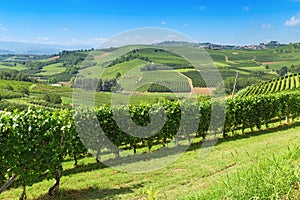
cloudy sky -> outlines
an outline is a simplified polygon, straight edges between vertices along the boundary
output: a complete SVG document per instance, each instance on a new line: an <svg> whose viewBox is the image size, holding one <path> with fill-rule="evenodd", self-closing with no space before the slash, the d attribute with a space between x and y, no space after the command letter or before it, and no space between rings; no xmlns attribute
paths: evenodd
<svg viewBox="0 0 300 200"><path fill-rule="evenodd" d="M97 45L107 38L127 30L145 27L157 27L166 28L178 31L187 35L199 42L211 42L223 44L255 44L272 40L277 40L283 43L296 42L300 42L300 0L235 0L231 1L215 0L153 0L149 1L137 0L50 0L42 0L38 1L30 0L23 1L9 0L2 0L0 8L0 41L6 41L29 42L51 44L76 45Z"/></svg>

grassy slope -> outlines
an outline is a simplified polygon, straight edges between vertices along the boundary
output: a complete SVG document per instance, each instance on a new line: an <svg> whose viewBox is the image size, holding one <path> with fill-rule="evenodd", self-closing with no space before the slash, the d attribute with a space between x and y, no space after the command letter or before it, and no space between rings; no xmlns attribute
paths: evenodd
<svg viewBox="0 0 300 200"><path fill-rule="evenodd" d="M65 174L61 182L61 199L141 199L147 197L146 191L152 187L154 192L159 190L158 199L166 199L183 198L194 193L198 194L203 191L207 191L223 177L230 175L240 169L248 168L255 162L268 157L272 157L273 154L280 155L285 153L288 147L292 147L299 146L300 139L299 137L300 125L287 129L284 127L272 131L266 131L262 134L251 135L246 138L241 138L237 140L221 141L212 150L208 155L203 158L199 158L199 145L195 145L180 158L167 167L155 172L140 174L133 174L117 171L111 168L103 168L103 165L96 165L93 158L86 158L79 161L80 167L73 169L73 162L64 162ZM45 195L47 190L54 182L45 180L28 188L28 195L29 199L46 199ZM9 190L2 195L1 199L17 199L21 193L21 188Z"/></svg>
<svg viewBox="0 0 300 200"><path fill-rule="evenodd" d="M134 59L136 60L133 60L119 64L116 65L112 67L106 68L101 77L104 79L115 78L117 73L120 72L122 76L125 75L126 77L126 73L132 69L137 67L138 68L142 67L143 65L147 63L147 62L138 59ZM95 73L97 73L96 70ZM98 73L99 75L99 72Z"/></svg>
<svg viewBox="0 0 300 200"><path fill-rule="evenodd" d="M23 65L21 64L17 64L16 66L11 66L1 65L0 63L0 69L11 70L15 70L20 71L28 69Z"/></svg>
<svg viewBox="0 0 300 200"><path fill-rule="evenodd" d="M64 72L66 69L66 67L63 67L63 63L57 63L53 64L43 67L42 72L38 73L37 75L47 76L50 75L58 74Z"/></svg>
<svg viewBox="0 0 300 200"><path fill-rule="evenodd" d="M0 80L0 94L4 99L7 96L24 96L21 94L21 90L24 88L29 89L29 88L32 84L32 83L16 81L8 80ZM14 89L12 90L7 89L8 85L9 86L10 86Z"/></svg>
<svg viewBox="0 0 300 200"><path fill-rule="evenodd" d="M242 90L237 93L237 96L242 97L244 97L252 95L259 95L273 93L285 91L287 92L291 91L296 88L299 88L299 85L297 85L297 81L299 81L299 74L292 74L282 77L278 78L271 81L265 82L258 84L252 85ZM272 88L275 83L275 87L276 89L281 82L280 89L281 87L283 89L279 91L271 91ZM264 90L260 91L259 89L261 88L264 87L269 88L268 90Z"/></svg>

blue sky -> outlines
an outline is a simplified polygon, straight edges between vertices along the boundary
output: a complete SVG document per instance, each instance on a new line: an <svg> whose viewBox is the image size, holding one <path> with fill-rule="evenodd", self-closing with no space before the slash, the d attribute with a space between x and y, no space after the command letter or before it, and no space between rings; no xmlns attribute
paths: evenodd
<svg viewBox="0 0 300 200"><path fill-rule="evenodd" d="M17 41L53 44L76 45L96 45L104 39L124 31L136 28L149 27L159 27L171 29L181 32L200 42L211 42L223 44L255 44L272 40L277 40L283 43L294 42L300 42L300 0L235 0L231 1L215 0L154 0L148 1L144 0L108 0L53 0L49 1L45 0L36 1L30 0L23 1L9 0L3 0L0 5L0 41Z"/></svg>

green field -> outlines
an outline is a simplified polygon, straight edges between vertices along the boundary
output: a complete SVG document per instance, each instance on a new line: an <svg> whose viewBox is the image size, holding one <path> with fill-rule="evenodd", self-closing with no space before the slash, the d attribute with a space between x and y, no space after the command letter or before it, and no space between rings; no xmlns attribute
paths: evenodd
<svg viewBox="0 0 300 200"><path fill-rule="evenodd" d="M117 73L121 73L121 75L125 75L126 77L126 73L135 68L136 68L140 69L143 65L147 63L147 62L140 60L134 60L119 64L118 64L113 67L106 68L103 73L101 77L104 79L106 79L115 78ZM96 71L93 73L98 74L100 73Z"/></svg>
<svg viewBox="0 0 300 200"><path fill-rule="evenodd" d="M219 140L219 142L206 157L200 157L200 145L196 143L176 161L165 167L157 171L140 174L134 174L118 171L112 168L108 168L100 164L96 164L93 158L86 158L79 160L79 166L74 169L72 161L66 161L63 165L65 172L61 182L61 190L59 199L136 199L151 198L151 187L153 192L158 192L157 199L185 199L190 198L207 199L210 193L217 190L225 187L223 180L227 180L227 176L232 177L241 171L249 169L258 163L262 162L267 159L277 158L288 155L288 148L293 149L298 146L300 141L299 134L300 129L299 124L291 127L282 127L269 131L263 131L237 139L230 140ZM27 188L28 199L49 199L46 194L47 189L52 186L53 182L46 179ZM13 188L1 194L1 199L18 199L22 191L21 187ZM279 185L286 177L280 177L277 181ZM254 188L249 187L248 191L255 195ZM296 163L300 162L297 156ZM220 195L216 198L223 198ZM288 171L293 169L286 168ZM234 191L235 188L229 188Z"/></svg>
<svg viewBox="0 0 300 200"><path fill-rule="evenodd" d="M66 69L66 67L63 67L63 63L57 63L53 64L43 67L42 72L41 72L35 75L42 76L48 76L58 74L64 72Z"/></svg>
<svg viewBox="0 0 300 200"><path fill-rule="evenodd" d="M10 70L15 70L20 71L28 69L23 65L21 64L17 64L16 66L14 66L1 65L1 64L0 62L0 71L1 69Z"/></svg>

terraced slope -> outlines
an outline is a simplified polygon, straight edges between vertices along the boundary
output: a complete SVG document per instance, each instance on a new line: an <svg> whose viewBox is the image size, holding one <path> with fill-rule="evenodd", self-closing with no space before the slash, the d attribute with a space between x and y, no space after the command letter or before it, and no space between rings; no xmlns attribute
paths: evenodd
<svg viewBox="0 0 300 200"><path fill-rule="evenodd" d="M236 95L239 97L244 97L253 95L257 95L273 93L280 92L293 89L300 87L300 73L296 73L298 74L292 74L275 79L269 81L254 85L248 87L241 91Z"/></svg>

